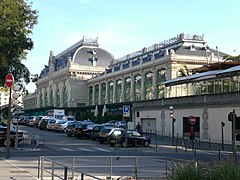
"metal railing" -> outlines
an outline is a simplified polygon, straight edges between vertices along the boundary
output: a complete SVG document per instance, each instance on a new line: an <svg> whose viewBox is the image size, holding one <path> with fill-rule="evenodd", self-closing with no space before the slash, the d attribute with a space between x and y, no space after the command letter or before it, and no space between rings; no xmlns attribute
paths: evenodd
<svg viewBox="0 0 240 180"><path fill-rule="evenodd" d="M174 169L178 164L191 163L196 167L201 162L194 161L190 161L178 159L162 157L154 156L69 156L65 157L53 156L48 157L39 157L38 168L38 178L42 180L46 178L54 180L58 179L67 180L80 180L89 179L96 180L111 179L121 179L121 177L128 177L134 179L141 179L158 178L163 179L175 172Z"/></svg>

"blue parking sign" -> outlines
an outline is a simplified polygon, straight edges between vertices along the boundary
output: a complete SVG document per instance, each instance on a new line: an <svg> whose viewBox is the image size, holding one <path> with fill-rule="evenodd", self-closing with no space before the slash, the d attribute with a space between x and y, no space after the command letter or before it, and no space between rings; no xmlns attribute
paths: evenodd
<svg viewBox="0 0 240 180"><path fill-rule="evenodd" d="M123 117L130 117L130 106L128 105L124 105L123 108Z"/></svg>

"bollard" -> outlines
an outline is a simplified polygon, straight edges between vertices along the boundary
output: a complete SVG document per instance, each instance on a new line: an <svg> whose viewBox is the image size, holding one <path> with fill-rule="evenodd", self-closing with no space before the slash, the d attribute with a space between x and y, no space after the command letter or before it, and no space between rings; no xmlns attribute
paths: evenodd
<svg viewBox="0 0 240 180"><path fill-rule="evenodd" d="M187 146L186 139L184 139L185 148L185 152L187 152Z"/></svg>
<svg viewBox="0 0 240 180"><path fill-rule="evenodd" d="M68 169L65 165L64 170L64 180L67 180L67 175Z"/></svg>
<svg viewBox="0 0 240 180"><path fill-rule="evenodd" d="M199 137L199 147L200 145L200 135Z"/></svg>
<svg viewBox="0 0 240 180"><path fill-rule="evenodd" d="M218 158L220 162L221 157L220 150L220 148L218 152Z"/></svg>
<svg viewBox="0 0 240 180"><path fill-rule="evenodd" d="M177 152L178 140L178 134L177 132L176 143L176 154Z"/></svg>
<svg viewBox="0 0 240 180"><path fill-rule="evenodd" d="M158 152L158 146L157 139L158 141L157 136L157 130L156 132L156 152Z"/></svg>
<svg viewBox="0 0 240 180"><path fill-rule="evenodd" d="M196 147L194 150L194 159L196 159Z"/></svg>
<svg viewBox="0 0 240 180"><path fill-rule="evenodd" d="M162 139L163 141L163 136L164 132L162 130Z"/></svg>
<svg viewBox="0 0 240 180"><path fill-rule="evenodd" d="M211 138L209 136L209 150L211 147Z"/></svg>

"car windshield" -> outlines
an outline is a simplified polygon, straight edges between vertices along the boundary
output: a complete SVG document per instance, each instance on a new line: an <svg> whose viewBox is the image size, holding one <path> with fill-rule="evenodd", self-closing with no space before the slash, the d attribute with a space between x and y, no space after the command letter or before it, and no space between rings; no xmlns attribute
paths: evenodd
<svg viewBox="0 0 240 180"><path fill-rule="evenodd" d="M68 121L59 121L57 123L59 124L63 124L67 122Z"/></svg>

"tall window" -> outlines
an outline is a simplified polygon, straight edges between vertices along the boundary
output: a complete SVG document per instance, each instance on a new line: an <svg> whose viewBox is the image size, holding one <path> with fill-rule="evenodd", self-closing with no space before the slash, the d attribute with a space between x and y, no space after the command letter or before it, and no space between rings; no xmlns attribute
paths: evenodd
<svg viewBox="0 0 240 180"><path fill-rule="evenodd" d="M222 79L215 79L215 93L221 93L222 91Z"/></svg>
<svg viewBox="0 0 240 180"><path fill-rule="evenodd" d="M135 100L137 101L141 100L141 78L142 78L140 74L136 75L134 79L135 83Z"/></svg>
<svg viewBox="0 0 240 180"><path fill-rule="evenodd" d="M40 95L40 107L43 107L43 98L42 100L43 96L42 98L42 92Z"/></svg>
<svg viewBox="0 0 240 180"><path fill-rule="evenodd" d="M125 82L124 89L125 87L124 91L125 101L130 101L131 99L131 77L127 77L126 79L125 77Z"/></svg>
<svg viewBox="0 0 240 180"><path fill-rule="evenodd" d="M99 85L96 85L95 87L95 91L94 96L96 106L98 104L99 92Z"/></svg>
<svg viewBox="0 0 240 180"><path fill-rule="evenodd" d="M109 103L113 103L113 92L114 88L113 90L114 85L113 81L110 81L108 84L109 89L108 87L109 92L108 90L109 99Z"/></svg>
<svg viewBox="0 0 240 180"><path fill-rule="evenodd" d="M48 98L46 88L45 91L45 107L48 106Z"/></svg>
<svg viewBox="0 0 240 180"><path fill-rule="evenodd" d="M119 78L116 82L116 102L121 102L121 96L122 84L122 80L120 79Z"/></svg>
<svg viewBox="0 0 240 180"><path fill-rule="evenodd" d="M68 99L68 94L66 86L64 84L63 91L63 98L62 96L63 100L62 98L63 102L63 107L67 107Z"/></svg>
<svg viewBox="0 0 240 180"><path fill-rule="evenodd" d="M105 104L106 88L106 83L102 83L101 86L101 100L100 104Z"/></svg>
<svg viewBox="0 0 240 180"><path fill-rule="evenodd" d="M56 107L60 107L60 93L59 89L57 89L56 94Z"/></svg>
<svg viewBox="0 0 240 180"><path fill-rule="evenodd" d="M164 96L164 85L161 84L166 81L166 69L163 68L157 71L157 98L163 98Z"/></svg>
<svg viewBox="0 0 240 180"><path fill-rule="evenodd" d="M93 105L92 99L93 97L93 87L91 85L89 88L89 105Z"/></svg>
<svg viewBox="0 0 240 180"><path fill-rule="evenodd" d="M153 73L151 72L147 73L145 75L145 98L146 100L150 100L153 99Z"/></svg>
<svg viewBox="0 0 240 180"><path fill-rule="evenodd" d="M53 92L51 88L50 93L50 101L49 99L50 103L50 106L53 107L54 105L53 99L54 101Z"/></svg>

